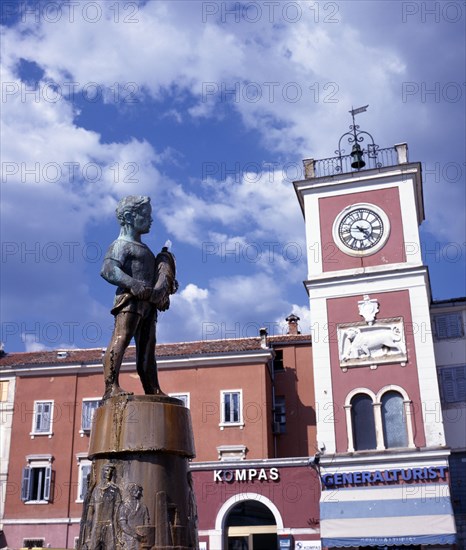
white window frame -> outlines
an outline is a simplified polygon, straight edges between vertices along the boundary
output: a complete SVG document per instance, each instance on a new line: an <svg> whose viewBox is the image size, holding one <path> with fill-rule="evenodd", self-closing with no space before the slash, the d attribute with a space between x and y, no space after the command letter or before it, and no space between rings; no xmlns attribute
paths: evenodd
<svg viewBox="0 0 466 550"><path fill-rule="evenodd" d="M89 434L91 430L93 416L95 412L96 408L100 405L101 399L93 397L94 398L83 398L82 402L81 421L81 428L79 432L82 438L85 434ZM97 407L95 408L94 407L93 412L90 421L90 426L88 427L84 427L83 425L84 413L84 403L94 402L97 403Z"/></svg>
<svg viewBox="0 0 466 550"><path fill-rule="evenodd" d="M76 501L74 502L81 503L85 500L82 498L83 490L83 486L87 481L87 474L85 478L84 475L85 468L92 466L92 462L87 458L87 454L79 454L76 456L78 465L78 485Z"/></svg>
<svg viewBox="0 0 466 550"><path fill-rule="evenodd" d="M348 452L359 452L354 449L353 430L351 409L352 409L351 401L354 396L358 394L365 394L372 399L375 425L376 447L374 450L381 451L386 450L383 433L383 424L381 406L382 408L382 397L386 392L393 391L400 393L403 398L403 402L406 425L408 446L402 448L415 448L414 437L414 426L413 428L414 417L412 409L412 402L404 389L396 385L386 385L376 394L368 388L356 388L349 393L346 398L344 407L346 416L347 435L348 443ZM393 448L388 449L393 451Z"/></svg>
<svg viewBox="0 0 466 550"><path fill-rule="evenodd" d="M51 464L53 459L52 455L30 455L26 457L28 465L23 469L21 483L21 491L20 496L22 501L26 504L49 504L52 499L52 469ZM31 498L31 488L32 470L43 469L45 476L43 480L44 486L44 498L39 500L35 500Z"/></svg>
<svg viewBox="0 0 466 550"><path fill-rule="evenodd" d="M220 394L221 412L221 420L219 424L221 431L226 427L238 427L242 429L244 428L243 413L243 389L230 389L228 390L221 390ZM239 418L237 422L232 421L228 421L225 417L225 397L229 394L238 394L239 396L238 404L239 412L238 416Z"/></svg>
<svg viewBox="0 0 466 550"><path fill-rule="evenodd" d="M168 396L176 398L182 400L184 403L186 408L190 409L190 393L188 392L179 392L175 393L169 393Z"/></svg>
<svg viewBox="0 0 466 550"><path fill-rule="evenodd" d="M37 436L47 436L51 438L53 434L53 429L54 407L54 400L47 400L38 400L34 401L34 411L32 423L32 428L30 433L31 439ZM49 425L47 431L43 430L38 431L36 427L36 423L38 415L44 413L39 411L40 405L46 404L46 403L50 404L50 420Z"/></svg>

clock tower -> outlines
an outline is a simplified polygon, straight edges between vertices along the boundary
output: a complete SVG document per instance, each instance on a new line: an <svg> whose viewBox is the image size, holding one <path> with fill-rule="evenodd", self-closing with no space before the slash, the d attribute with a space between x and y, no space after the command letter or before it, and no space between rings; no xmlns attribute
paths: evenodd
<svg viewBox="0 0 466 550"><path fill-rule="evenodd" d="M411 541L413 545L453 543L455 532L448 489L448 451L446 447L429 313L430 295L428 271L422 260L419 227L424 218L421 166L419 162L409 162L406 143L383 149L378 147L369 133L361 130L353 118L367 107L350 111L354 122L341 138L334 158L304 160L305 179L293 183L305 218L308 261L308 276L305 284L310 301L317 426L317 447L324 490L321 501L321 531L324 547L350 546L405 545ZM401 506L409 482L411 489L429 488L433 500L423 507ZM442 507L435 505L435 496L446 491L448 496ZM382 501L377 513L369 505L376 496ZM341 145L346 139L352 146L351 154L345 154ZM330 491L337 497L329 500Z"/></svg>

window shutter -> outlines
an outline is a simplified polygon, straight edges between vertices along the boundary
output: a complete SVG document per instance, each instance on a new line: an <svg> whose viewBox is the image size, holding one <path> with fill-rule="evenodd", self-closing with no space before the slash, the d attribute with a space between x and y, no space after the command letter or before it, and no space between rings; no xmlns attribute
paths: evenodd
<svg viewBox="0 0 466 550"><path fill-rule="evenodd" d="M31 473L31 469L27 467L24 467L22 473L21 494L21 498L22 502L30 500L30 485Z"/></svg>
<svg viewBox="0 0 466 550"><path fill-rule="evenodd" d="M452 403L456 401L456 384L455 367L444 367L441 372L442 374L441 379L442 377L442 392L444 401L448 403Z"/></svg>
<svg viewBox="0 0 466 550"><path fill-rule="evenodd" d="M51 488L52 470L51 466L49 466L45 468L45 472L44 491L44 497L43 495L44 500L49 501L50 501Z"/></svg>
<svg viewBox="0 0 466 550"><path fill-rule="evenodd" d="M436 335L438 339L461 338L464 334L463 327L462 318L460 313L450 313L452 314L437 315L434 317L436 330Z"/></svg>
<svg viewBox="0 0 466 550"><path fill-rule="evenodd" d="M457 374L456 378L457 400L459 401L466 402L466 366L461 367L456 367L456 374Z"/></svg>

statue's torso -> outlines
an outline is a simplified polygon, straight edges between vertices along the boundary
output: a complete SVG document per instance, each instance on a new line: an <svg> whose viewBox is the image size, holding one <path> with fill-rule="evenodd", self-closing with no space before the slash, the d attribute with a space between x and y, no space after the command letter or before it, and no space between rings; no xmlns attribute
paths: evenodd
<svg viewBox="0 0 466 550"><path fill-rule="evenodd" d="M145 244L126 240L119 238L110 245L105 258L118 262L122 270L128 275L139 281L143 282L149 287L153 287L157 279L156 258L149 248ZM121 294L128 291L118 286L117 294Z"/></svg>

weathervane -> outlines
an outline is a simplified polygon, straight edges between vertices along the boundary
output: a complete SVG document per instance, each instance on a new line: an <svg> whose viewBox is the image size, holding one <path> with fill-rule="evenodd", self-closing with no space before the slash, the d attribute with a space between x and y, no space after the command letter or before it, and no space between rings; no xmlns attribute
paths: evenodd
<svg viewBox="0 0 466 550"><path fill-rule="evenodd" d="M362 131L355 121L355 115L366 111L369 105L368 105L354 109L353 107L349 112L352 116L352 125L349 126L349 131L345 133L341 136L338 144L338 148L335 152L338 156L340 160L340 167L342 170L342 157L345 151L341 147L342 140L346 137L348 138L348 143L353 144L351 153L350 154L352 160L351 167L354 169L359 170L363 168L366 164L363 159L364 151L359 144L365 140L364 136L368 136L371 139L367 146L367 156L370 158L376 159L379 146L375 144L374 140L371 134L365 131ZM379 162L375 166L380 167Z"/></svg>

